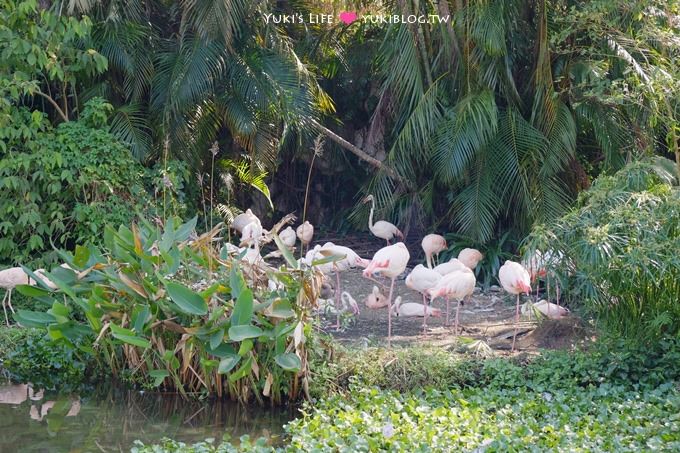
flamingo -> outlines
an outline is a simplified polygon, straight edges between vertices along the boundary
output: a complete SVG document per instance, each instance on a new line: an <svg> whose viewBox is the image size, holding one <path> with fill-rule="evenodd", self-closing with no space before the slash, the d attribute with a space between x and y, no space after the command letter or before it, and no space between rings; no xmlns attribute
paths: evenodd
<svg viewBox="0 0 680 453"><path fill-rule="evenodd" d="M242 233L244 227L249 224L253 222L260 224L261 223L258 217L254 215L251 209L247 209L245 213L240 214L234 218L230 226L240 234Z"/></svg>
<svg viewBox="0 0 680 453"><path fill-rule="evenodd" d="M430 315L430 316L439 317L441 316L441 310L433 307L429 307L419 303L402 303L402 299L401 296L396 296L394 306L395 316L412 317L416 317Z"/></svg>
<svg viewBox="0 0 680 453"><path fill-rule="evenodd" d="M456 314L455 319L454 334L458 334L459 316L459 311L462 300L473 294L476 283L476 279L469 267L464 270L458 270L445 275L437 284L434 288L428 289L426 293L434 300L436 297L445 296L447 303L446 325L449 325L450 299L457 300Z"/></svg>
<svg viewBox="0 0 680 453"><path fill-rule="evenodd" d="M459 252L458 259L460 261L469 268L474 271L477 266L484 256L481 252L475 249L471 248L465 248Z"/></svg>
<svg viewBox="0 0 680 453"><path fill-rule="evenodd" d="M537 310L545 316L550 319L560 319L567 316L569 313L568 309L559 305L549 302L546 300L540 300L539 302L531 304L526 304L522 308L522 314L531 313L532 308L533 309Z"/></svg>
<svg viewBox="0 0 680 453"><path fill-rule="evenodd" d="M426 322L428 313L427 308L427 302L426 291L432 288L440 281L442 277L439 273L420 264L419 264L410 272L405 281L406 286L422 294L423 306L423 330L426 331L427 326Z"/></svg>
<svg viewBox="0 0 680 453"><path fill-rule="evenodd" d="M7 325L9 326L9 320L7 314L7 307L9 307L12 313L16 313L11 303L11 298L12 292L16 286L23 284L27 284L31 285L35 283L24 271L21 267L13 267L0 271L0 288L4 288L6 292L2 300L3 309Z"/></svg>
<svg viewBox="0 0 680 453"><path fill-rule="evenodd" d="M433 266L433 255L437 255L441 252L447 249L447 245L446 240L443 236L435 234L428 234L422 239L421 244L426 256L427 267L431 269Z"/></svg>
<svg viewBox="0 0 680 453"><path fill-rule="evenodd" d="M343 291L341 297L341 306L339 307L333 302L330 300L326 300L326 303L322 304L322 310L328 313L335 314L339 317L341 315L345 313L351 312L353 316L358 316L360 313L360 309L358 304L354 298L347 291Z"/></svg>
<svg viewBox="0 0 680 453"><path fill-rule="evenodd" d="M315 250L321 255L325 257L333 257L337 259L331 263L330 263L336 275L336 308L340 298L341 291L340 272L356 267L358 265L364 267L369 263L364 260L350 248L343 246L336 245L331 242L328 242L319 248L315 247ZM340 317L338 313L336 328L340 329Z"/></svg>
<svg viewBox="0 0 680 453"><path fill-rule="evenodd" d="M293 227L289 226L280 232L279 236L284 245L290 249L294 248L296 241L296 232L291 228Z"/></svg>
<svg viewBox="0 0 680 453"><path fill-rule="evenodd" d="M363 203L371 202L371 208L369 216L369 229L374 236L386 240L388 247L391 241L395 236L399 237L403 242L404 238L403 233L392 223L382 220L377 221L374 225L373 220L373 216L375 205L375 203L373 195L368 195L363 201Z"/></svg>
<svg viewBox="0 0 680 453"><path fill-rule="evenodd" d="M242 231L241 240L241 246L246 245L251 246L259 252L259 243L262 238L263 230L261 224L257 221L253 221L243 227Z"/></svg>
<svg viewBox="0 0 680 453"><path fill-rule="evenodd" d="M507 260L499 270L499 280L505 291L516 296L516 306L515 325L512 346L512 351L514 352L520 312L520 294L524 293L531 294L530 277L529 272L519 263Z"/></svg>
<svg viewBox="0 0 680 453"><path fill-rule="evenodd" d="M377 286L373 286L371 295L370 293L365 300L365 304L368 308L373 309L377 309L382 308L387 306L387 300L384 294L379 290Z"/></svg>
<svg viewBox="0 0 680 453"><path fill-rule="evenodd" d="M308 247L312 240L314 233L314 227L309 221L305 221L304 223L297 227L296 232L297 237L299 238L303 246L304 247Z"/></svg>
<svg viewBox="0 0 680 453"><path fill-rule="evenodd" d="M391 302L396 278L405 271L407 265L410 258L408 250L403 242L398 242L396 244L384 247L377 251L363 273L364 277L370 277L373 273L378 273L385 277L390 278L391 282L388 299L388 346L391 346Z"/></svg>
<svg viewBox="0 0 680 453"><path fill-rule="evenodd" d="M436 272L443 276L456 271L464 271L470 269L466 265L456 258L452 258L452 259L445 263L440 264L433 269Z"/></svg>

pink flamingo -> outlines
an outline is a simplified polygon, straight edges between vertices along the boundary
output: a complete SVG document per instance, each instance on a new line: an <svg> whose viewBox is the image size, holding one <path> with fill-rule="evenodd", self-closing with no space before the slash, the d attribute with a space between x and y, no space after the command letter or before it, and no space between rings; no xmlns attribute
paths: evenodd
<svg viewBox="0 0 680 453"><path fill-rule="evenodd" d="M403 242L398 242L396 244L382 248L376 252L371 261L363 272L363 276L367 278L376 273L391 279L391 282L388 299L388 346L391 346L391 319L392 309L391 304L395 281L398 276L405 271L407 265L410 258L408 250Z"/></svg>
<svg viewBox="0 0 680 453"><path fill-rule="evenodd" d="M514 352L515 345L520 313L520 294L524 293L531 294L531 281L529 272L519 263L508 260L504 264L499 270L499 280L505 291L516 296L516 304L515 325L512 346L512 351Z"/></svg>
<svg viewBox="0 0 680 453"><path fill-rule="evenodd" d="M473 294L476 283L476 278L470 269L466 268L464 270L454 271L442 277L435 287L426 292L433 300L437 297L444 296L447 302L446 324L449 325L450 299L455 299L457 302L454 331L454 334L458 335L459 315L459 311L462 300Z"/></svg>
<svg viewBox="0 0 680 453"><path fill-rule="evenodd" d="M379 309L387 306L387 300L384 294L379 290L377 286L373 286L372 293L367 296L365 300L365 305L370 309Z"/></svg>
<svg viewBox="0 0 680 453"><path fill-rule="evenodd" d="M435 234L428 234L422 239L421 244L426 256L426 262L428 268L432 269L433 265L433 255L437 255L441 252L447 249L447 244L445 239L443 236Z"/></svg>

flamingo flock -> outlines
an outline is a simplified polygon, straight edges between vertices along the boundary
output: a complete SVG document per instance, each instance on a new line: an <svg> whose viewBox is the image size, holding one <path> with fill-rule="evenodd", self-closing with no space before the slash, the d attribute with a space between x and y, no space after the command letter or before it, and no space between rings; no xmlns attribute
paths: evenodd
<svg viewBox="0 0 680 453"><path fill-rule="evenodd" d="M387 342L391 346L392 334L392 317L423 317L423 330L426 334L428 317L442 317L442 310L433 306L437 297L446 300L445 325L450 325L451 301L456 302L453 333L458 336L460 307L470 300L477 284L475 270L484 257L483 253L473 248L464 248L457 257L439 263L439 254L449 248L445 238L437 234L428 234L422 238L421 244L425 257L425 264L416 264L404 279L408 288L421 294L422 303L402 302L402 297L395 294L395 281L406 272L411 256L404 242L404 234L393 224L384 220L373 221L375 206L374 196L368 195L362 202L371 204L368 226L370 232L379 239L385 240L387 245L376 252L370 260L362 258L350 248L330 242L310 248L314 235L314 226L307 220L294 229L290 225L279 232L280 244L292 252L298 239L301 244L300 264L316 268L327 277L322 289L325 312L336 315L335 328L340 329L341 315L357 316L360 312L359 305L348 291L342 291L340 274L352 268L363 268L362 276L383 285L375 279L381 277L390 281L387 298L376 285L363 302L366 307L374 310L386 307L388 315ZM531 285L537 276L545 275L545 261L548 256L536 255L524 264L507 260L499 269L498 279L504 291L516 297L512 350L514 351L520 314L520 295L532 293ZM227 243L227 250L238 255L252 265L264 259L260 253L260 247L266 237L277 236L263 228L260 219L248 208L244 213L235 217L229 226L241 235L239 247ZM6 309L14 310L11 304L11 293L16 286L22 284L36 285L19 267L0 271L0 288L7 290L2 303L8 323ZM568 310L561 306L543 300L521 310L525 313L541 313L550 318L558 318L568 315ZM330 283L331 274L335 274L335 288ZM39 270L35 273L41 278L45 277ZM396 237L402 241L391 244ZM44 282L52 287L49 279Z"/></svg>

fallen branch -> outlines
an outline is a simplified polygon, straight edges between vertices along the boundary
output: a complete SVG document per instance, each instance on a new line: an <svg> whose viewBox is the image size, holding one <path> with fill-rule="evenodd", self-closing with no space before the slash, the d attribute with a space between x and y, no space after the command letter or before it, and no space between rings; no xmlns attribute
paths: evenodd
<svg viewBox="0 0 680 453"><path fill-rule="evenodd" d="M354 154L362 160L367 162L377 168L384 171L388 176L394 180L399 182L404 185L409 186L408 182L399 176L399 174L392 168L388 166L383 162L371 156L367 153L338 135L329 129L315 121L312 123L320 132L342 147Z"/></svg>

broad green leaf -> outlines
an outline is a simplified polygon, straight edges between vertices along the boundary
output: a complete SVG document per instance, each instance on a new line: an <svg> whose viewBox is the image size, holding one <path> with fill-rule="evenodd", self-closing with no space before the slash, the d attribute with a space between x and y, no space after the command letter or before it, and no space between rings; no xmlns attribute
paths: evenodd
<svg viewBox="0 0 680 453"><path fill-rule="evenodd" d="M216 348L207 350L208 353L217 357L221 358L225 358L236 354L235 348L231 345L226 343L222 343Z"/></svg>
<svg viewBox="0 0 680 453"><path fill-rule="evenodd" d="M142 334L146 323L149 318L150 314L150 309L148 305L139 305L134 308L131 319L133 328L138 334Z"/></svg>
<svg viewBox="0 0 680 453"><path fill-rule="evenodd" d="M149 341L141 337L135 335L134 331L112 324L111 323L110 327L113 337L119 340L132 345L144 348L149 348L151 345Z"/></svg>
<svg viewBox="0 0 680 453"><path fill-rule="evenodd" d="M232 298L237 299L240 295L241 291L245 288L245 283L243 278L240 272L236 266L233 266L230 273L230 286L231 294Z"/></svg>
<svg viewBox="0 0 680 453"><path fill-rule="evenodd" d="M252 339L247 339L242 341L239 348L238 355L242 357L246 355L247 353L251 351L254 346L254 343Z"/></svg>
<svg viewBox="0 0 680 453"><path fill-rule="evenodd" d="M51 291L35 286L27 285L18 285L14 288L21 294L28 297L35 297L33 298L49 296L51 293Z"/></svg>
<svg viewBox="0 0 680 453"><path fill-rule="evenodd" d="M231 318L231 325L233 326L250 324L253 313L253 294L250 289L246 289L241 292L236 301Z"/></svg>
<svg viewBox="0 0 680 453"><path fill-rule="evenodd" d="M73 260L74 263L77 267L82 268L86 267L90 258L90 250L86 247L80 245L76 245L75 252Z"/></svg>
<svg viewBox="0 0 680 453"><path fill-rule="evenodd" d="M295 312L292 310L292 306L290 301L283 299L279 299L274 301L272 306L272 310L270 314L271 317L280 318L289 318L295 316Z"/></svg>
<svg viewBox="0 0 680 453"><path fill-rule="evenodd" d="M53 316L58 323L64 323L69 321L69 318L68 318L70 311L64 304L55 301L52 306L47 312Z"/></svg>
<svg viewBox="0 0 680 453"><path fill-rule="evenodd" d="M274 234L274 240L278 248L281 252L284 258L289 266L294 269L299 269L299 263L294 257L290 250L283 243L278 235L279 234Z"/></svg>
<svg viewBox="0 0 680 453"><path fill-rule="evenodd" d="M240 360L240 356L235 354L231 354L223 358L220 362L218 368L218 374L225 374L229 372L237 365Z"/></svg>
<svg viewBox="0 0 680 453"><path fill-rule="evenodd" d="M216 349L223 341L224 337L224 329L219 329L219 330L211 335L209 340L210 346L212 350Z"/></svg>
<svg viewBox="0 0 680 453"><path fill-rule="evenodd" d="M180 226L175 232L175 241L179 242L184 241L189 238L190 234L195 229L197 222L197 216L196 216Z"/></svg>
<svg viewBox="0 0 680 453"><path fill-rule="evenodd" d="M154 383L153 386L156 387L160 386L162 383L170 374L167 370L152 370L147 374L154 379Z"/></svg>
<svg viewBox="0 0 680 453"><path fill-rule="evenodd" d="M41 312L31 311L19 309L14 316L15 320L23 326L26 327L32 327L43 328L48 325L57 321L51 314Z"/></svg>
<svg viewBox="0 0 680 453"><path fill-rule="evenodd" d="M235 341L241 341L245 339L252 338L260 337L263 333L262 329L256 326L250 325L241 325L239 326L233 326L229 328L228 335L230 340Z"/></svg>
<svg viewBox="0 0 680 453"><path fill-rule="evenodd" d="M300 370L302 365L299 357L294 353L284 353L276 356L275 361L279 366L285 370L290 371L294 371L296 372Z"/></svg>
<svg viewBox="0 0 680 453"><path fill-rule="evenodd" d="M174 282L166 282L166 288L170 297L173 301L183 313L195 315L203 315L207 314L208 308L204 299L198 294L178 283Z"/></svg>
<svg viewBox="0 0 680 453"><path fill-rule="evenodd" d="M249 356L245 363L239 368L236 372L229 376L229 382L235 382L244 377L251 371L252 365L252 356Z"/></svg>

